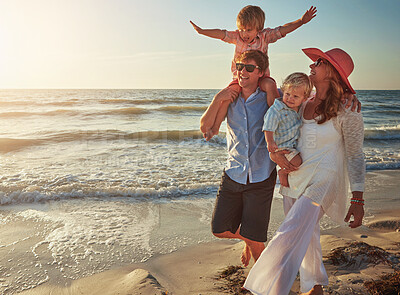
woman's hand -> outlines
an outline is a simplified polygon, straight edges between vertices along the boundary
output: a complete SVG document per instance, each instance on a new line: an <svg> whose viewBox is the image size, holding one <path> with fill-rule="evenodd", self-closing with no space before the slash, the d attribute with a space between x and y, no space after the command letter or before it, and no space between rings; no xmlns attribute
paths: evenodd
<svg viewBox="0 0 400 295"><path fill-rule="evenodd" d="M271 153L270 154L270 159L278 165L283 169L284 169L286 173L289 173L294 171L298 169L299 168L295 166L290 163L285 156L285 154L287 154L291 152L287 150L282 150L284 151L279 151Z"/></svg>
<svg viewBox="0 0 400 295"><path fill-rule="evenodd" d="M352 215L354 220L350 221L349 227L354 228L356 228L362 225L362 222L364 214L364 210L362 205L358 204L351 204L351 206L350 206L347 214L344 221L348 223L350 219Z"/></svg>
<svg viewBox="0 0 400 295"><path fill-rule="evenodd" d="M354 220L350 221L349 227L354 228L361 226L364 214L364 210L363 205L360 204L362 203L355 203L350 206L347 214L344 221L348 223L352 215ZM363 200L363 192L359 191L353 191L352 194L354 199L359 200Z"/></svg>

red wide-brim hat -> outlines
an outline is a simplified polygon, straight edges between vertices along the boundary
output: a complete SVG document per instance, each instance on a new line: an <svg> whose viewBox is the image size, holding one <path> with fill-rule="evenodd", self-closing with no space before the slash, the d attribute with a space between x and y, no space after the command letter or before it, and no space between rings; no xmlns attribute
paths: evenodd
<svg viewBox="0 0 400 295"><path fill-rule="evenodd" d="M352 72L354 68L354 64L350 56L346 52L341 49L337 48L332 49L328 51L324 52L319 49L315 48L307 48L303 49L303 51L312 61L316 61L318 58L322 58L328 61L337 71L348 88L346 90L354 94L356 93L352 87L348 79L349 76Z"/></svg>

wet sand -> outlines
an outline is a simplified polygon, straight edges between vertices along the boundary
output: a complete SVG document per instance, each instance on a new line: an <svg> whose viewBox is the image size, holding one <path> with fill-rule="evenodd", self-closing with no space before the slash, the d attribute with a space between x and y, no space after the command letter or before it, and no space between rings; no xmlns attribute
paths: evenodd
<svg viewBox="0 0 400 295"><path fill-rule="evenodd" d="M36 287L21 293L25 295L40 294L119 294L123 295L134 294L166 294L187 295L194 294L210 295L223 294L228 291L228 281L219 277L221 272L231 265L240 265L240 256L243 246L243 242L223 240L216 240L211 242L185 247L175 252L163 255L154 256L146 262L126 265L121 267L116 266L111 270L69 281L55 278L50 279ZM366 209L370 216L361 227L353 230L347 227L340 227L322 231L321 238L325 265L329 276L330 284L324 288L326 294L368 294L365 283L372 280L379 280L381 275L395 272L400 266L399 262L400 254L400 187L398 180L400 175L399 171L376 171L367 173ZM27 257L13 256L15 263L36 263L31 261L31 254L27 253ZM291 295L298 294L299 284L297 280L293 285ZM235 274L239 277L244 278L252 266L252 261L250 266L242 270L243 274ZM10 235L18 231L11 228L3 232ZM7 284L7 278L0 278L0 286ZM337 259L336 257L347 257L348 261ZM372 261L368 261L376 254L378 258ZM26 227L21 223L21 230ZM237 294L232 290L230 294Z"/></svg>

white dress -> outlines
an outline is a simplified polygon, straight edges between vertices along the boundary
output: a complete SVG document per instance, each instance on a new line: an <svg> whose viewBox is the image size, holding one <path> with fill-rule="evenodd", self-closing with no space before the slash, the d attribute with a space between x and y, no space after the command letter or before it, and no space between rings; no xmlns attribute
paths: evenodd
<svg viewBox="0 0 400 295"><path fill-rule="evenodd" d="M335 128L332 119L320 125L314 119L308 120L303 118L303 123L300 132L300 136L297 148L299 150L303 163L298 171L293 172L289 174L289 182L290 188L285 187L281 187L281 194L296 199L303 195L321 205L326 214L338 223L343 222L344 216L338 212L345 212L347 193L347 177L342 177L347 175L344 164L344 150L342 137Z"/></svg>
<svg viewBox="0 0 400 295"><path fill-rule="evenodd" d="M323 263L319 232L319 219L325 213L338 222L342 223L345 215L347 192L347 174L350 181L352 191L363 191L364 187L365 165L362 149L363 137L363 124L361 114L342 109L338 116L322 124L318 124L315 120L307 120L303 119L298 146L303 162L298 171L289 174L289 182L290 188L281 187L281 192L284 196L285 219L251 270L243 286L254 294L265 295L287 295L300 268L300 288L303 293L308 292L314 285L328 285L328 278Z"/></svg>
<svg viewBox="0 0 400 295"><path fill-rule="evenodd" d="M303 162L297 171L290 173L288 178L290 187L281 187L280 192L282 195L291 197L296 199L303 195L309 198L318 204L321 205L326 214L339 224L343 224L346 211L347 199L349 191L349 176L352 191L364 191L364 175L365 167L364 156L362 151L363 125L361 114L352 112L349 110L343 110L338 116L319 125L314 119L308 120L302 119L303 124L300 129L300 136L297 148L299 151ZM303 116L304 106L300 111Z"/></svg>

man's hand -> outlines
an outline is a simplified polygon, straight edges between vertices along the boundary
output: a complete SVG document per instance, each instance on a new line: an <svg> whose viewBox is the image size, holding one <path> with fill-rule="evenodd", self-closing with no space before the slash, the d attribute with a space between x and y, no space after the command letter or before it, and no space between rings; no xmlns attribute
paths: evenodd
<svg viewBox="0 0 400 295"><path fill-rule="evenodd" d="M284 151L281 151L270 153L270 156L271 160L281 167L281 168L285 170L285 173L289 173L299 169L288 161L285 155L286 154L290 153L290 151L286 150L282 150Z"/></svg>
<svg viewBox="0 0 400 295"><path fill-rule="evenodd" d="M345 92L343 96L341 101L344 103L346 103L345 108L347 108L351 107L351 111L355 111L360 112L361 110L361 104L357 97L353 94L348 92Z"/></svg>
<svg viewBox="0 0 400 295"><path fill-rule="evenodd" d="M312 20L316 15L317 10L316 7L312 6L311 6L309 10L307 10L303 16L302 15L301 20L302 24L305 24Z"/></svg>

